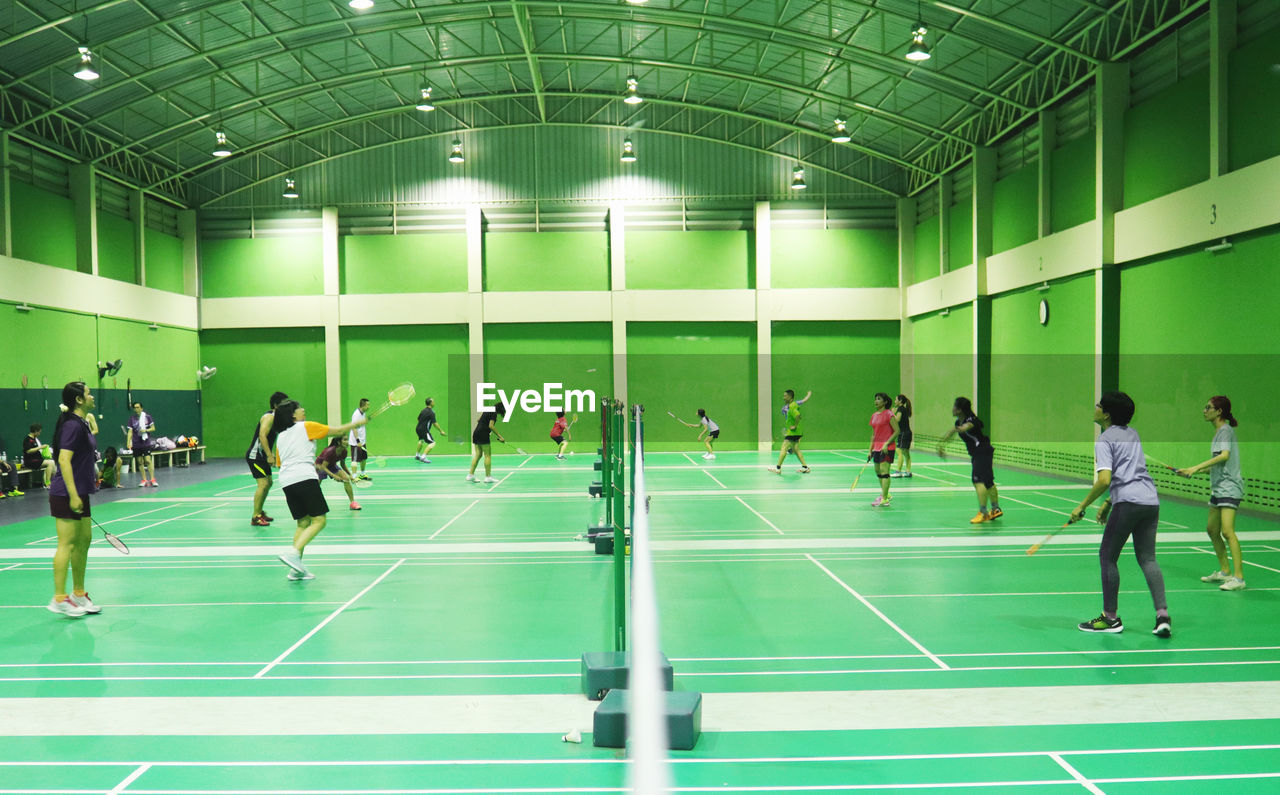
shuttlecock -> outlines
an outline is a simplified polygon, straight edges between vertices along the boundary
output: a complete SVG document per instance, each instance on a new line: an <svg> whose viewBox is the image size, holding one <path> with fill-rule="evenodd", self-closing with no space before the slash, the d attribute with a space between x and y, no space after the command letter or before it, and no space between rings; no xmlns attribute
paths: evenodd
<svg viewBox="0 0 1280 795"><path fill-rule="evenodd" d="M563 742L579 744L582 742L581 732L575 729L562 736L562 740Z"/></svg>

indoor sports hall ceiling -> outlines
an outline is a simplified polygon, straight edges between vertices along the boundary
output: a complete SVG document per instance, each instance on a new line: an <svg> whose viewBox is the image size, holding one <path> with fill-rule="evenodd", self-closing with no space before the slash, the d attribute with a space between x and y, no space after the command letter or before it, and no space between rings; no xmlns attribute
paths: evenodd
<svg viewBox="0 0 1280 795"><path fill-rule="evenodd" d="M1208 0L562 0L376 0L365 10L340 0L5 0L0 6L0 125L18 140L69 156L138 188L194 208L229 192L382 143L419 139L439 145L442 158L457 133L546 124L644 130L731 143L808 163L893 195L909 195L1088 81L1097 62L1122 59L1139 46L1207 11ZM905 58L918 20L932 58L913 62ZM78 79L81 46L89 48L98 79ZM635 76L642 104L623 103L628 77ZM836 119L846 119L850 142L832 143ZM218 130L224 131L232 155L213 157ZM427 85L435 111L415 110Z"/></svg>

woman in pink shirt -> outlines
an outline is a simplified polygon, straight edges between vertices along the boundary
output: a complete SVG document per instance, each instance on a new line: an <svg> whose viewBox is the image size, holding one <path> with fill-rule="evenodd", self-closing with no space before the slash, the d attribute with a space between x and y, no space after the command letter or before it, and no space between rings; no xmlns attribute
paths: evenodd
<svg viewBox="0 0 1280 795"><path fill-rule="evenodd" d="M871 503L873 507L887 506L891 499L889 495L890 481L890 471L895 455L895 443L899 434L898 423L892 410L892 401L886 393L880 392L874 396L876 410L871 417L869 423L873 430L868 460L873 461L880 482L881 496Z"/></svg>

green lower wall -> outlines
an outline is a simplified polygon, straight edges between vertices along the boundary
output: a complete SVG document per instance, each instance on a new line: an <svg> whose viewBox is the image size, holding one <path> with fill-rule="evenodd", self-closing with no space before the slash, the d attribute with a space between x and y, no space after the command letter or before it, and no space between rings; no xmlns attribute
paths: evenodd
<svg viewBox="0 0 1280 795"><path fill-rule="evenodd" d="M859 447L870 438L869 427L863 429L862 424L874 410L874 393L883 391L893 396L899 393L899 324L895 321L867 322L775 322L772 326L772 380L776 397L771 401L777 409L772 422L772 439L776 448L782 437L781 392L789 388L795 390L799 399L812 390L813 396L803 407L805 439L812 447Z"/></svg>
<svg viewBox="0 0 1280 795"><path fill-rule="evenodd" d="M1124 118L1124 206L1131 207L1208 179L1209 163L1209 71L1205 69L1183 79L1144 102L1128 109Z"/></svg>
<svg viewBox="0 0 1280 795"><path fill-rule="evenodd" d="M203 364L218 367L218 374L203 384L206 429L205 440L211 456L242 457L248 447L254 423L268 408L269 396L276 390L284 391L309 409L310 419L324 421L327 396L325 374L324 333L322 328L290 328L286 329L252 329L206 330L200 333L201 357Z"/></svg>
<svg viewBox="0 0 1280 795"><path fill-rule="evenodd" d="M39 346L13 344L0 346L0 446L11 452L18 447L30 424L40 422L52 431L63 384L84 379L96 397L97 413L102 419L100 448L121 444L117 427L127 419L126 389L131 383L135 398L144 400L146 406L157 418L160 435L202 434L202 428L195 374L198 364L198 337L195 331L162 327L153 331L145 323L39 308L26 312L13 311L12 304L0 303L0 340L39 339ZM123 358L124 366L118 376L97 381L96 363L100 360ZM29 378L24 401L21 375ZM48 376L49 389L42 389L42 379Z"/></svg>
<svg viewBox="0 0 1280 795"><path fill-rule="evenodd" d="M756 335L754 323L673 322L639 322L627 324L627 373L629 402L646 405L646 442L653 450L688 450L694 448L697 430L686 428L665 415L669 410L688 422L695 422L697 409L704 408L722 429L716 448L728 450L756 449L756 406L757 384Z"/></svg>
<svg viewBox="0 0 1280 795"><path fill-rule="evenodd" d="M410 455L417 450L416 419L428 397L433 398L439 422L446 432L443 437L437 432L437 446L432 452L458 453L467 452L467 445L462 443L463 429L450 421L451 413L459 405L466 407L467 382L451 378L450 360L466 356L468 333L466 325L343 327L340 331L340 350L342 373L342 417L326 419L336 424L347 423L362 397L367 397L375 407L380 406L389 390L406 381L414 384L417 393L408 405L390 409L370 425L367 432L368 449L375 455Z"/></svg>
<svg viewBox="0 0 1280 795"><path fill-rule="evenodd" d="M539 324L487 324L484 330L484 378L509 394L515 389L541 391L544 384L560 383L563 390L590 390L597 396L596 411L578 411L579 420L572 433L574 443L571 448L579 454L594 454L600 437L598 413L602 399L612 394L612 329L609 323L543 323ZM502 436L531 453L550 453L556 450L548 432L556 419L553 411L529 413L522 409L511 413L498 429ZM466 425L450 435L466 434L467 440L477 417L468 415ZM572 408L566 414L571 418Z"/></svg>
<svg viewBox="0 0 1280 795"><path fill-rule="evenodd" d="M341 291L346 294L368 293L375 294L423 292L465 292L468 287L466 234L442 234L364 235L344 236L339 240Z"/></svg>
<svg viewBox="0 0 1280 795"><path fill-rule="evenodd" d="M918 433L940 435L952 426L951 406L956 396L972 396L972 348L973 308L967 304L950 309L948 316L937 313L911 318L914 383L913 390L905 391L914 408L913 430Z"/></svg>
<svg viewBox="0 0 1280 795"><path fill-rule="evenodd" d="M502 233L486 233L484 239L484 289L491 291L597 291L609 289L609 254L607 234L602 232L506 232Z"/></svg>
<svg viewBox="0 0 1280 795"><path fill-rule="evenodd" d="M1060 146L1052 152L1050 168L1051 173L1050 202L1051 231L1056 233L1089 221L1095 217L1095 147L1093 135L1087 135Z"/></svg>
<svg viewBox="0 0 1280 795"><path fill-rule="evenodd" d="M1038 237L1038 165L1033 163L1023 167L995 183L993 190L992 211L993 231L993 252L999 253L1033 241Z"/></svg>
<svg viewBox="0 0 1280 795"><path fill-rule="evenodd" d="M201 264L202 296L209 298L261 296L323 295L323 262L320 235L272 238L202 240L201 245Z"/></svg>
<svg viewBox="0 0 1280 795"><path fill-rule="evenodd" d="M898 282L897 229L854 229L816 230L772 229L771 234L771 288L839 288L896 287Z"/></svg>
<svg viewBox="0 0 1280 795"><path fill-rule="evenodd" d="M625 237L626 281L627 289L740 289L752 286L753 259L752 255L753 235L746 231L628 231Z"/></svg>
<svg viewBox="0 0 1280 795"><path fill-rule="evenodd" d="M13 256L19 259L75 270L77 266L75 210L71 199L53 194L16 180L11 180L11 227L13 231Z"/></svg>

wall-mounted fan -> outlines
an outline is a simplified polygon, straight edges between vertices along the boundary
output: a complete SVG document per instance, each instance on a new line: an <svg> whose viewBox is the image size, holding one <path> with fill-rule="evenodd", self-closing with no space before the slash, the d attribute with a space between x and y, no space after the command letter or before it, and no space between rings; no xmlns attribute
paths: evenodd
<svg viewBox="0 0 1280 795"><path fill-rule="evenodd" d="M108 375L114 376L119 372L123 365L123 359L118 359L112 362L97 362L98 376L99 381Z"/></svg>
<svg viewBox="0 0 1280 795"><path fill-rule="evenodd" d="M201 366L201 368L196 375L199 381L203 381L207 380L217 373L217 368L208 366Z"/></svg>

